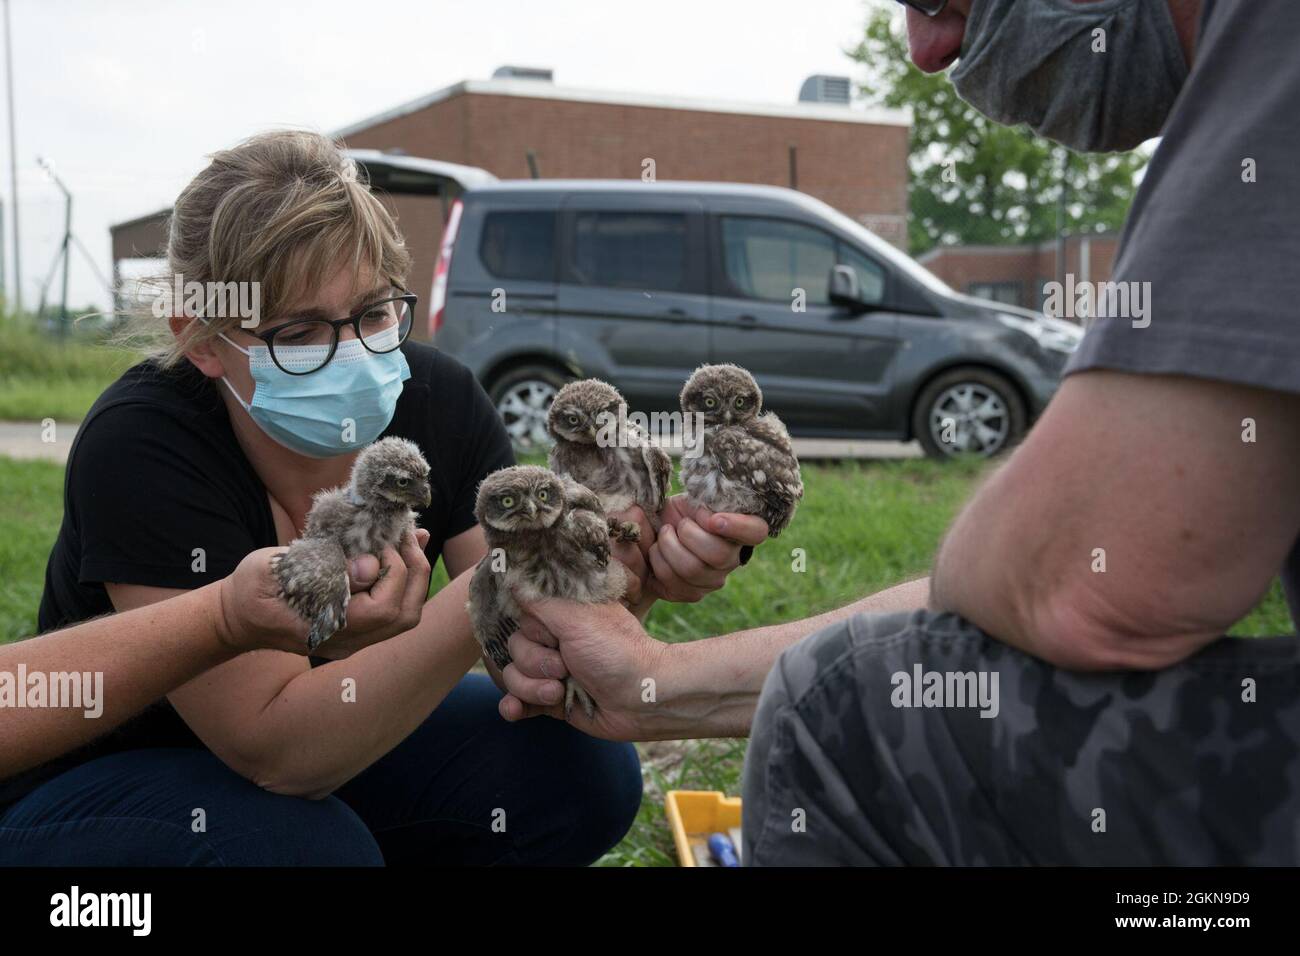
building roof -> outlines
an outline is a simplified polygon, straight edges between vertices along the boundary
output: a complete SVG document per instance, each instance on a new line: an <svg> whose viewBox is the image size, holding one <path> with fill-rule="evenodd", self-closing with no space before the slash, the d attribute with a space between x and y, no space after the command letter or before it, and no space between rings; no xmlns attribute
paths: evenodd
<svg viewBox="0 0 1300 956"><path fill-rule="evenodd" d="M916 258L923 264L949 253L1008 254L1022 254L1032 251L1049 251L1056 246L1058 239L1050 239L1035 243L1013 244L952 244L935 246ZM1071 243L1084 239L1099 240L1117 240L1120 233L1113 231L1097 232L1071 233L1064 238Z"/></svg>
<svg viewBox="0 0 1300 956"><path fill-rule="evenodd" d="M777 104L701 99L559 86L539 80L493 79L462 81L334 131L333 137L345 137L412 113L460 94L495 95L676 110L684 110L824 121L897 126L911 126L910 111L881 108L853 108L840 105L809 103Z"/></svg>

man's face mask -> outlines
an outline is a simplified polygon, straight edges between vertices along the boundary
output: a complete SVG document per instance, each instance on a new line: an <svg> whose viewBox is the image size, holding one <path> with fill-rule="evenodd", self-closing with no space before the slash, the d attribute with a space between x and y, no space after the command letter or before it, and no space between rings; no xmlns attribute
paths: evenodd
<svg viewBox="0 0 1300 956"><path fill-rule="evenodd" d="M990 119L1006 125L1027 124L1037 133L1083 153L1128 150L1159 134L1189 71L1165 0L1106 0L1078 4L1068 0L973 0L959 60L950 77L959 96Z"/></svg>

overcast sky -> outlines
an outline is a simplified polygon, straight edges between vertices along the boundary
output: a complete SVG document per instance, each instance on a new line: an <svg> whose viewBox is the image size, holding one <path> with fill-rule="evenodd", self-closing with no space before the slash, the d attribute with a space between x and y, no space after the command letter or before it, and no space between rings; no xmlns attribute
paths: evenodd
<svg viewBox="0 0 1300 956"><path fill-rule="evenodd" d="M205 162L204 155L265 128L296 124L327 132L463 79L486 79L502 63L550 67L560 85L683 96L793 104L805 76L821 72L859 76L844 51L859 40L868 6L883 0L489 0L127 0L10 0L13 38L24 301L31 308L62 240L63 198L35 161L45 156L74 195L73 228L105 275L110 274L108 226L165 207ZM70 297L73 307L109 301L83 256L73 254ZM13 270L8 131L1 123L7 278L12 295Z"/></svg>

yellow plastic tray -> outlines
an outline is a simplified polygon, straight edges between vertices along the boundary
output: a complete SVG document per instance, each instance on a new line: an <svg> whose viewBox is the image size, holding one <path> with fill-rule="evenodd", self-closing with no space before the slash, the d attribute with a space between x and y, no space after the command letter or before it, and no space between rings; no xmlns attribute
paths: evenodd
<svg viewBox="0 0 1300 956"><path fill-rule="evenodd" d="M666 793L665 804L666 814L672 831L680 865L684 867L697 867L690 844L690 836L721 832L741 825L742 801L737 797L728 797L720 791L696 791L674 790Z"/></svg>

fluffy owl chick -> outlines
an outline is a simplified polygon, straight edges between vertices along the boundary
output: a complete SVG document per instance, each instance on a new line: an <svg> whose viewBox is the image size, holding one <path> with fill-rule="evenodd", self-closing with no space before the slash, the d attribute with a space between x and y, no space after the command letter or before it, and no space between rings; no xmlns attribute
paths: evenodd
<svg viewBox="0 0 1300 956"><path fill-rule="evenodd" d="M585 603L607 603L621 598L627 582L620 563L611 561L607 520L597 495L577 482L538 466L516 466L493 472L481 482L474 512L485 534L489 552L479 563L471 579L467 607L476 638L495 665L502 670L512 661L506 644L521 614L515 595L528 602L544 598L560 598ZM575 698L581 701L588 718L594 714L594 702L572 677L566 681L565 712L570 715Z"/></svg>
<svg viewBox="0 0 1300 956"><path fill-rule="evenodd" d="M758 515L768 524L771 537L775 537L790 523L803 492L800 469L785 426L774 413L762 413L762 393L749 371L731 364L700 366L686 383L681 394L682 412L703 414L704 427L702 453L695 458L683 457L680 477L691 504L703 504L714 511Z"/></svg>
<svg viewBox="0 0 1300 956"><path fill-rule="evenodd" d="M427 507L431 500L429 466L417 446L408 440L392 437L371 444L357 456L348 485L319 492L314 498L302 537L291 543L287 551L272 560L285 599L311 625L307 645L312 651L346 624L346 610L350 596L348 561L362 554L380 555L385 547L396 545L416 528L413 507Z"/></svg>
<svg viewBox="0 0 1300 956"><path fill-rule="evenodd" d="M620 393L612 386L595 378L567 383L556 396L549 411L547 429L555 441L549 456L549 464L554 473L566 475L595 492L607 514L620 512L634 505L639 506L657 532L670 485L671 461L667 453L652 443L645 431L626 419L627 407ZM640 537L637 524L610 519L610 532L621 540L635 541Z"/></svg>

